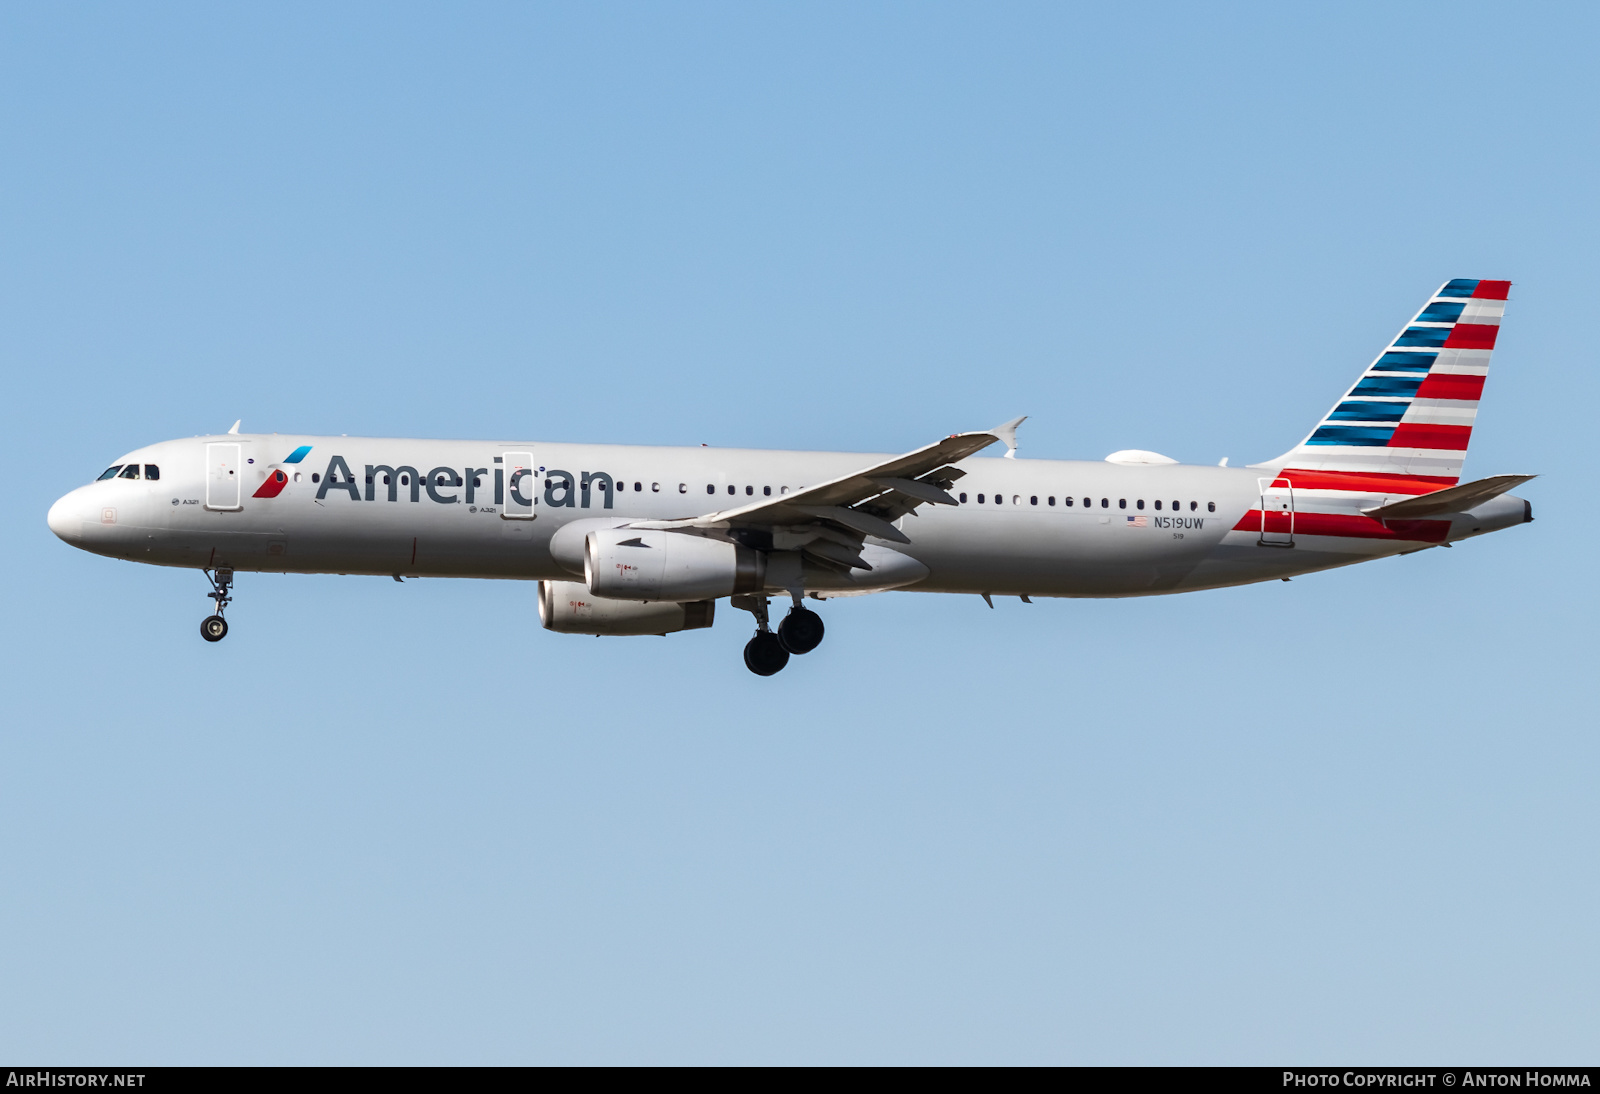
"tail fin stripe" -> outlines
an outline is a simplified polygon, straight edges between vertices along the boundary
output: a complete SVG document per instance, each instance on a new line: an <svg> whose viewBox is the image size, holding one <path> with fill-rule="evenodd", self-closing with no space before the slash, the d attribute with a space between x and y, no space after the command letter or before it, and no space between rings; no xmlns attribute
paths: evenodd
<svg viewBox="0 0 1600 1094"><path fill-rule="evenodd" d="M1469 349L1492 350L1495 344L1500 325L1458 323L1449 334L1448 339L1442 343L1442 348L1453 349Z"/></svg>
<svg viewBox="0 0 1600 1094"><path fill-rule="evenodd" d="M1481 399L1486 376L1480 375L1441 373L1436 372L1426 377L1415 392L1415 399L1443 399L1473 401Z"/></svg>
<svg viewBox="0 0 1600 1094"><path fill-rule="evenodd" d="M1369 396L1414 397L1425 379L1426 375L1393 376L1369 374L1361 379L1346 398L1357 398Z"/></svg>
<svg viewBox="0 0 1600 1094"><path fill-rule="evenodd" d="M1453 323L1459 320L1467 306L1466 304L1440 301L1436 300L1428 305L1418 316L1415 322L1422 323Z"/></svg>
<svg viewBox="0 0 1600 1094"><path fill-rule="evenodd" d="M1393 342L1394 346L1415 347L1443 348L1451 332L1448 327L1410 327Z"/></svg>
<svg viewBox="0 0 1600 1094"><path fill-rule="evenodd" d="M1383 447L1387 445L1396 427L1335 425L1323 425L1304 443L1314 446L1362 446Z"/></svg>
<svg viewBox="0 0 1600 1094"><path fill-rule="evenodd" d="M1466 451L1473 427L1414 423L1403 423L1396 427L1388 441L1388 447L1439 450Z"/></svg>
<svg viewBox="0 0 1600 1094"><path fill-rule="evenodd" d="M1427 371L1437 360L1438 355L1431 353L1406 353L1386 352L1372 365L1373 370L1402 371L1416 370Z"/></svg>
<svg viewBox="0 0 1600 1094"><path fill-rule="evenodd" d="M1404 418L1410 405L1408 402L1387 402L1383 403L1354 401L1348 401L1340 404L1329 416L1328 421L1370 421L1374 422L1389 421L1398 422Z"/></svg>

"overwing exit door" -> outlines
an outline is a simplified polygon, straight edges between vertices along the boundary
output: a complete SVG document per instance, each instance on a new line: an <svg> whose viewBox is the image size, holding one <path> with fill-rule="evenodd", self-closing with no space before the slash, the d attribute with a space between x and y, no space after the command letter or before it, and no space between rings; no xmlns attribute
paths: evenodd
<svg viewBox="0 0 1600 1094"><path fill-rule="evenodd" d="M533 520L537 515L535 511L538 471L530 452L504 452L503 456L504 496L501 512L502 518L516 520Z"/></svg>
<svg viewBox="0 0 1600 1094"><path fill-rule="evenodd" d="M234 511L242 508L240 503L243 474L241 454L242 446L238 443L207 443L206 450L207 468L205 508L209 510Z"/></svg>
<svg viewBox="0 0 1600 1094"><path fill-rule="evenodd" d="M1294 547L1295 505L1291 480L1282 477L1275 479L1260 479L1261 527L1258 545L1274 547Z"/></svg>

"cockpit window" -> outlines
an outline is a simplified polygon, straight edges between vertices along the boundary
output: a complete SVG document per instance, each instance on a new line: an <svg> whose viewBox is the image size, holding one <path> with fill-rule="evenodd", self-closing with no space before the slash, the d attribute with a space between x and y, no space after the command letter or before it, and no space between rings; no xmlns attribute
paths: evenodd
<svg viewBox="0 0 1600 1094"><path fill-rule="evenodd" d="M139 479L139 464L127 464L119 477L127 479Z"/></svg>
<svg viewBox="0 0 1600 1094"><path fill-rule="evenodd" d="M152 481L159 480L160 476L159 465L147 464L144 467L144 479Z"/></svg>
<svg viewBox="0 0 1600 1094"><path fill-rule="evenodd" d="M115 465L105 470L95 481L99 481L114 478L121 469L123 465Z"/></svg>

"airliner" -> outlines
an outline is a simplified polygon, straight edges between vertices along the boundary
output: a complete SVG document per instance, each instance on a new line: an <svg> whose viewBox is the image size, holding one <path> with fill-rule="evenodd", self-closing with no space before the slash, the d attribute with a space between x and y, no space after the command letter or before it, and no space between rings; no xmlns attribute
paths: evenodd
<svg viewBox="0 0 1600 1094"><path fill-rule="evenodd" d="M657 635L710 627L720 600L755 617L743 660L752 673L770 677L823 641L824 620L807 602L896 590L1005 597L1123 597L1178 593L1268 581L1440 546L1532 521L1532 505L1508 492L1534 475L1499 475L1463 483L1460 476L1510 286L1507 281L1456 279L1443 284L1302 442L1277 459L1241 467L1185 465L1155 452L1125 449L1096 462L1016 459L1017 419L985 431L957 433L903 455L552 443L517 439L462 441L239 433L160 442L123 455L93 481L70 491L49 509L48 526L61 540L96 555L203 571L215 606L199 628L209 643L223 639L237 572L318 573L534 580L541 625L560 634ZM770 607L787 598L790 608L774 627ZM1001 458L978 458L997 442L1006 448Z"/></svg>

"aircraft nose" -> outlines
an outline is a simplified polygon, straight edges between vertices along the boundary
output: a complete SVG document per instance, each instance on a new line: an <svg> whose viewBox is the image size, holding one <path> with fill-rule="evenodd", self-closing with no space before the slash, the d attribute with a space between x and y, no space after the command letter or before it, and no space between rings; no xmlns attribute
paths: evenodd
<svg viewBox="0 0 1600 1094"><path fill-rule="evenodd" d="M81 538L82 508L79 490L74 490L56 501L51 507L47 516L47 523L52 532L66 542L75 543Z"/></svg>

